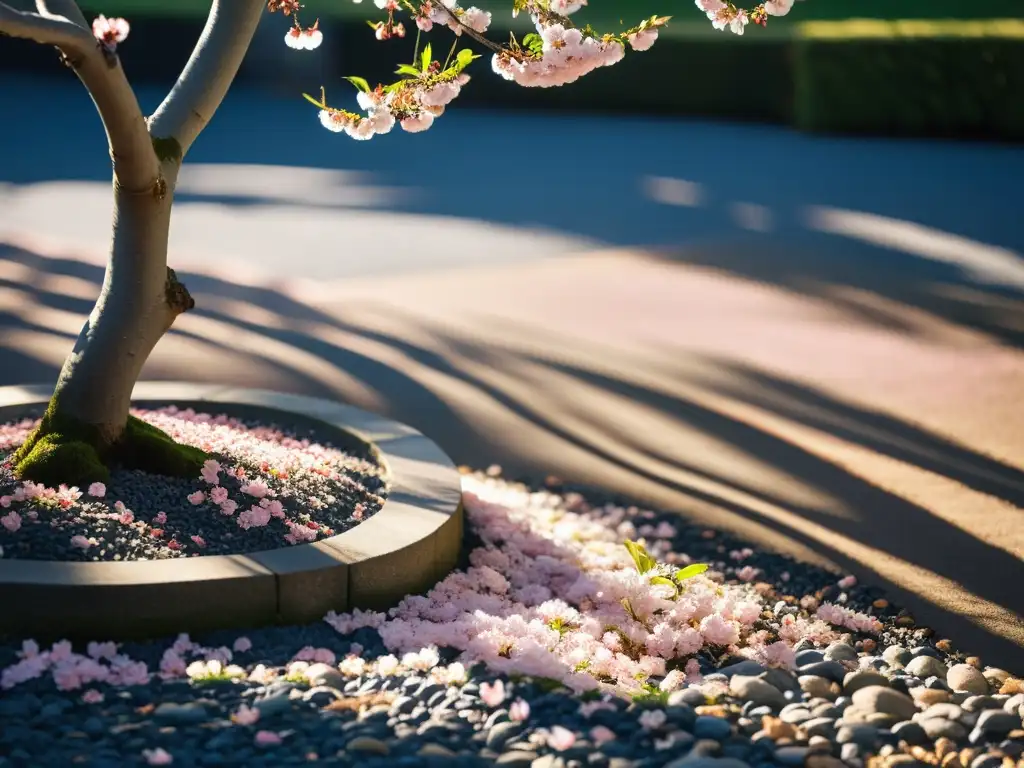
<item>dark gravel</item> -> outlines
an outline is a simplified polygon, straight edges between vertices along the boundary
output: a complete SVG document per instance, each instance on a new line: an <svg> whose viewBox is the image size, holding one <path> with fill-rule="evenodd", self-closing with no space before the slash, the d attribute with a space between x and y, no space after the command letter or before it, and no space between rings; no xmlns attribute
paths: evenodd
<svg viewBox="0 0 1024 768"><path fill-rule="evenodd" d="M481 665L469 669L466 684L442 685L416 673L395 677L326 675L319 683L278 681L267 685L244 681L201 684L153 679L148 685L117 689L95 684L73 692L58 692L49 676L0 691L0 766L126 766L146 764L142 750L166 749L177 766L521 766L528 768L758 768L786 767L849 768L941 765L945 768L1024 768L1024 689L1011 695L1014 678L967 656L885 600L879 590L855 585L841 596L836 574L777 555L753 551L731 536L687 524L676 517L639 511L633 520L637 527L669 522L677 529L672 546L731 574L748 565L780 613L804 597L828 598L879 617L885 628L873 639L849 634L826 648L799 647L796 672L762 669L748 660L701 658L704 687L689 687L666 696L596 704L543 681L503 679L508 697L495 707L481 701L481 684L498 679ZM374 629L364 629L342 636L322 622L310 625L223 632L195 638L207 647L231 646L240 634L252 639L252 650L234 653L232 661L250 673L258 663L282 670L302 646L330 649L339 661L352 650L369 660L387 653ZM155 668L173 637L158 642L125 644L120 651ZM573 731L576 743L559 752L539 735L557 726ZM231 724L230 716L242 703L261 711L254 725ZM530 703L530 715L524 723L510 721L509 704L518 698ZM281 745L258 747L254 737L259 729L281 734ZM20 643L0 644L0 667L14 663ZM102 703L83 704L82 690L91 687L105 694ZM588 491L588 503L622 502ZM466 530L466 552L478 543L471 528ZM442 664L453 661L454 653L441 649Z"/></svg>
<svg viewBox="0 0 1024 768"><path fill-rule="evenodd" d="M261 468L262 456L249 453L213 452L212 457L223 465L245 470L245 481L223 470L218 480L238 509L226 516L209 498L195 506L187 497L197 491L209 492L212 487L198 477L191 479L174 478L132 470L114 469L103 498L91 498L84 488L79 499L65 508L51 501L14 502L0 513L0 517L13 511L21 517L21 527L13 533L0 525L0 548L5 559L87 561L140 560L208 555L238 554L290 546L284 537L291 532L286 520L316 532L316 539L343 532L378 512L387 496L387 484L382 467L368 451L360 452L349 448L344 452L323 440L319 444L336 451L330 465L335 478L301 471L283 479ZM239 515L262 500L241 490L246 481L262 479L271 490L265 501L279 501L285 517L272 517L265 526L239 527ZM310 439L311 434L241 420L233 423L247 430L297 440ZM5 460L11 451L0 453L0 497L13 495L18 484ZM95 544L85 549L70 544L75 535L93 539ZM118 519L126 508L134 518L128 525ZM309 502L316 498L317 509Z"/></svg>

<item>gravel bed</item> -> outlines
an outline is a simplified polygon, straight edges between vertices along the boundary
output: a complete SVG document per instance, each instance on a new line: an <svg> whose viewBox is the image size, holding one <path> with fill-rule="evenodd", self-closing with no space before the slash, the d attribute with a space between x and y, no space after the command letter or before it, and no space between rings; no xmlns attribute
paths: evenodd
<svg viewBox="0 0 1024 768"><path fill-rule="evenodd" d="M172 408L132 411L136 416L164 430L181 443L199 447L212 455L201 476L185 479L119 469L112 470L110 482L83 489L63 487L52 489L17 482L5 460L39 422L30 420L0 426L0 556L12 559L90 561L125 561L255 552L302 543L343 532L380 510L388 490L382 468L367 451L361 454L341 450L313 436L268 425Z"/></svg>
<svg viewBox="0 0 1024 768"><path fill-rule="evenodd" d="M730 536L589 492L585 496L549 483L549 492L530 495L489 472L464 476L468 522L463 566L424 598L410 598L389 614L332 615L315 624L73 649L61 644L42 650L17 638L0 645L0 766L117 766L169 764L180 766L518 766L524 768L735 768L941 765L945 768L1024 768L1024 680L964 654L888 602L880 592L837 574L745 546ZM645 582L664 567L636 575L621 543L641 539L654 560L677 567L707 562L711 570L683 581L670 607L645 600ZM628 613L672 624L672 611L707 615L695 622L705 642L683 654L660 646L660 630L646 633L646 652L664 657L659 665L641 649ZM584 659L569 648L593 621L625 630L619 640L606 636L595 642L620 648L619 668L605 667L601 650ZM617 617L606 595L617 583L632 590ZM719 642L729 621L746 622L735 642ZM552 652L531 646L531 639L547 630ZM695 608L704 594L719 595L722 602ZM647 672L631 683L636 657ZM749 601L757 601L757 615L745 615Z"/></svg>

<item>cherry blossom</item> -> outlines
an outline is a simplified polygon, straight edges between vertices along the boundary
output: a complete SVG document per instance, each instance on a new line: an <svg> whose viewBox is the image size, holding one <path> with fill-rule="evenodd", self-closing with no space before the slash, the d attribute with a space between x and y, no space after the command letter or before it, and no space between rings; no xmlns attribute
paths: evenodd
<svg viewBox="0 0 1024 768"><path fill-rule="evenodd" d="M288 47L298 50L313 50L319 47L323 41L323 35L316 22L311 28L302 28L296 24L288 32L285 36L285 42Z"/></svg>
<svg viewBox="0 0 1024 768"><path fill-rule="evenodd" d="M92 22L92 31L97 40L109 51L114 51L117 45L126 39L130 30L130 25L125 19L117 17L109 18L99 14Z"/></svg>

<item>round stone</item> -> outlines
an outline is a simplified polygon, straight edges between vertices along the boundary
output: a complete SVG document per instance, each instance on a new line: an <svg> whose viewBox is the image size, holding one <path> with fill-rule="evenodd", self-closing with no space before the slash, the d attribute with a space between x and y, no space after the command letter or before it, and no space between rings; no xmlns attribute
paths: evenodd
<svg viewBox="0 0 1024 768"><path fill-rule="evenodd" d="M974 695L965 699L962 705L963 709L968 712L980 712L991 709L1001 709L1004 704L991 696L983 695Z"/></svg>
<svg viewBox="0 0 1024 768"><path fill-rule="evenodd" d="M966 664L959 664L949 668L946 679L947 683L953 691L964 691L970 694L987 694L989 690L988 682L980 671L973 666Z"/></svg>
<svg viewBox="0 0 1024 768"><path fill-rule="evenodd" d="M877 743L879 738L878 729L870 725L853 725L851 726L844 726L838 730L836 739L837 743L845 745L852 743L866 750L872 749Z"/></svg>
<svg viewBox="0 0 1024 768"><path fill-rule="evenodd" d="M911 745L924 745L929 741L928 736L924 729L917 722L909 721L904 721L892 727L891 732L898 740L906 742Z"/></svg>
<svg viewBox="0 0 1024 768"><path fill-rule="evenodd" d="M845 695L851 696L858 690L871 686L876 686L889 687L889 681L886 677L875 671L867 669L863 669L849 673L845 678L843 684L843 691Z"/></svg>
<svg viewBox="0 0 1024 768"><path fill-rule="evenodd" d="M367 753L385 756L389 754L390 750L387 744L379 739L368 736L360 736L351 740L346 746L346 751L351 752Z"/></svg>
<svg viewBox="0 0 1024 768"><path fill-rule="evenodd" d="M736 675L731 678L729 688L730 694L738 698L760 705L775 706L780 707L786 705L786 700L781 691L760 678L740 675Z"/></svg>
<svg viewBox="0 0 1024 768"><path fill-rule="evenodd" d="M821 736L832 740L835 736L836 732L833 718L821 717L816 717L805 721L801 724L801 728L810 736Z"/></svg>
<svg viewBox="0 0 1024 768"><path fill-rule="evenodd" d="M956 741L963 739L967 736L967 729L962 725L954 721L939 717L934 717L922 720L919 723L930 739L946 738Z"/></svg>
<svg viewBox="0 0 1024 768"><path fill-rule="evenodd" d="M836 699L836 694L832 688L833 683L827 678L815 675L801 675L798 680L801 690L814 698L820 698L832 700Z"/></svg>
<svg viewBox="0 0 1024 768"><path fill-rule="evenodd" d="M931 677L937 677L945 681L947 673L947 668L940 660L928 655L921 655L912 659L909 663L905 665L905 671L909 674L924 679Z"/></svg>
<svg viewBox="0 0 1024 768"><path fill-rule="evenodd" d="M811 664L800 669L801 675L820 676L837 683L842 683L847 671L843 665L836 661L825 661Z"/></svg>
<svg viewBox="0 0 1024 768"><path fill-rule="evenodd" d="M900 646L891 646L885 649L882 654L882 658L891 666L905 667L914 657L910 651Z"/></svg>
<svg viewBox="0 0 1024 768"><path fill-rule="evenodd" d="M1021 727L1021 722L1019 718L1012 714L999 710L986 710L981 713L977 722L977 728L984 732L987 736L993 736L1004 737L1012 731Z"/></svg>
<svg viewBox="0 0 1024 768"><path fill-rule="evenodd" d="M961 707L951 703L939 703L931 706L923 712L918 715L917 720L923 720L933 718L943 718L956 721L960 720L964 716L964 712Z"/></svg>
<svg viewBox="0 0 1024 768"><path fill-rule="evenodd" d="M701 739L712 739L718 741L725 740L732 732L732 725L726 720L721 718L710 716L698 716L694 724L693 733L696 738Z"/></svg>
<svg viewBox="0 0 1024 768"><path fill-rule="evenodd" d="M881 686L871 686L861 689L854 693L852 697L854 705L863 710L893 715L901 719L910 719L917 711L917 707L909 696Z"/></svg>
<svg viewBox="0 0 1024 768"><path fill-rule="evenodd" d="M824 659L834 661L856 661L858 658L858 653L855 648L845 643L838 642L832 644L827 647L824 653Z"/></svg>

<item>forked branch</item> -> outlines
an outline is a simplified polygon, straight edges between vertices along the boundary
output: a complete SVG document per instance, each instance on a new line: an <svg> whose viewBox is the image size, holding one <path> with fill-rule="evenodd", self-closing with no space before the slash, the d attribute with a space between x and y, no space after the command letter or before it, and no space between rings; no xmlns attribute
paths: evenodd
<svg viewBox="0 0 1024 768"><path fill-rule="evenodd" d="M173 88L150 118L149 125L151 134L161 139L175 139L184 155L218 108L235 77L252 39L265 6L265 0L214 0L203 32L190 58Z"/></svg>
<svg viewBox="0 0 1024 768"><path fill-rule="evenodd" d="M37 12L20 11L0 0L0 33L56 46L89 91L105 127L117 182L127 190L141 192L152 189L159 179L159 166L138 101L116 56L103 50L86 24L86 20L74 0L37 0Z"/></svg>

